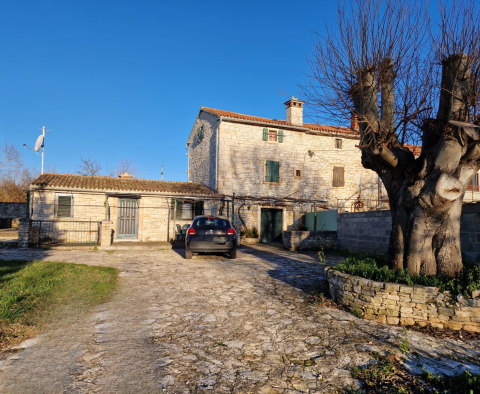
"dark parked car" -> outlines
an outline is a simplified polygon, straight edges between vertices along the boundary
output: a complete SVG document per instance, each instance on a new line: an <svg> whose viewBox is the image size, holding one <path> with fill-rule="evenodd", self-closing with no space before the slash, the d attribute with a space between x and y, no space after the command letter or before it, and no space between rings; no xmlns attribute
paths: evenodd
<svg viewBox="0 0 480 394"><path fill-rule="evenodd" d="M230 222L227 218L220 216L196 216L192 224L187 231L185 240L186 252L186 259L192 259L193 253L206 252L218 252L229 253L231 259L236 259L236 233Z"/></svg>

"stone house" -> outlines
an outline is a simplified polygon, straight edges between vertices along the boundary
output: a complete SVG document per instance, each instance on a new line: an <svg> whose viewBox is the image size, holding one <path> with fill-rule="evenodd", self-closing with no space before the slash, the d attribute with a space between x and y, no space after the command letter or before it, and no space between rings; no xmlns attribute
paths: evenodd
<svg viewBox="0 0 480 394"><path fill-rule="evenodd" d="M39 228L43 225L44 231L49 226L55 237L69 237L67 242L93 242L98 235L96 231L102 220L109 219L113 232L113 241L167 241L175 237L177 225L190 224L194 216L208 212L216 212L218 194L207 187L195 182L177 182L137 179L125 173L117 178L113 177L46 173L33 181L29 191L29 209L32 228Z"/></svg>
<svg viewBox="0 0 480 394"><path fill-rule="evenodd" d="M359 142L359 135L354 123L352 128L305 123L303 119L304 102L294 98L286 102L286 120L270 119L210 108L201 107L187 142L188 150L188 172L190 181L203 183L220 194L233 196L246 203L239 212L246 227L257 227L263 240L279 239L282 231L297 229L302 223L304 212L314 210L313 202L328 209L352 210L352 204L359 197L368 205L375 206L378 200L386 199L386 194L376 173L362 167L360 150L356 147Z"/></svg>

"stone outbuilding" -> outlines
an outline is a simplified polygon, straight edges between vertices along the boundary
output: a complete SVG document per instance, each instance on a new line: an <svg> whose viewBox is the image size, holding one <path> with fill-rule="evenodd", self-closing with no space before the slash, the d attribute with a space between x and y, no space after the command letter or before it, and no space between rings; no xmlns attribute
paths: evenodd
<svg viewBox="0 0 480 394"><path fill-rule="evenodd" d="M95 243L99 237L101 221L108 221L111 229L113 242L118 240L127 241L168 241L175 238L177 225L190 224L196 215L217 212L219 195L206 186L196 182L178 182L136 179L127 174L123 174L118 177L94 176L46 173L33 181L29 191L29 205L31 237L49 237L68 238L68 242Z"/></svg>

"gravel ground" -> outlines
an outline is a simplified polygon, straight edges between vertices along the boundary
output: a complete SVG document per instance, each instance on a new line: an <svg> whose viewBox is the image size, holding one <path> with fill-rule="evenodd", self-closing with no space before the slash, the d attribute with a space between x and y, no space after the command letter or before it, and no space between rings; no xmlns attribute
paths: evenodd
<svg viewBox="0 0 480 394"><path fill-rule="evenodd" d="M412 348L405 363L411 371L420 372L422 365L433 371L451 374L460 372L466 367L480 374L480 342L435 339L416 333L359 319L346 312L306 304L303 293L324 284L324 273L314 254L290 252L265 246L239 248L238 258L234 261L222 256L198 256L186 261L181 250L89 251L72 251L16 249L0 249L0 259L37 259L117 267L121 271L118 291L111 301L98 307L89 315L78 315L74 310L52 325L22 351L0 361L0 393L191 393L204 392L227 393L310 393L339 392L359 386L349 373L352 367L365 365L371 358L369 352L374 351L399 353L398 346L406 335ZM338 257L326 256L333 263Z"/></svg>

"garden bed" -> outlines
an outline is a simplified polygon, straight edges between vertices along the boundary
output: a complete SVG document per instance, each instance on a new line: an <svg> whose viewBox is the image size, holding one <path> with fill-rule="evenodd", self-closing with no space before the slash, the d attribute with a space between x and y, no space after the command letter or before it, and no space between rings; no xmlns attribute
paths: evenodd
<svg viewBox="0 0 480 394"><path fill-rule="evenodd" d="M441 329L445 327L454 330L463 330L471 332L480 332L480 293L474 289L472 298L467 298L460 294L456 296L447 291L441 292L438 287L417 285L413 286L396 283L380 282L341 272L331 267L326 267L326 276L329 286L330 293L337 303L345 306L355 314L369 320L394 325L412 326L416 324Z"/></svg>

